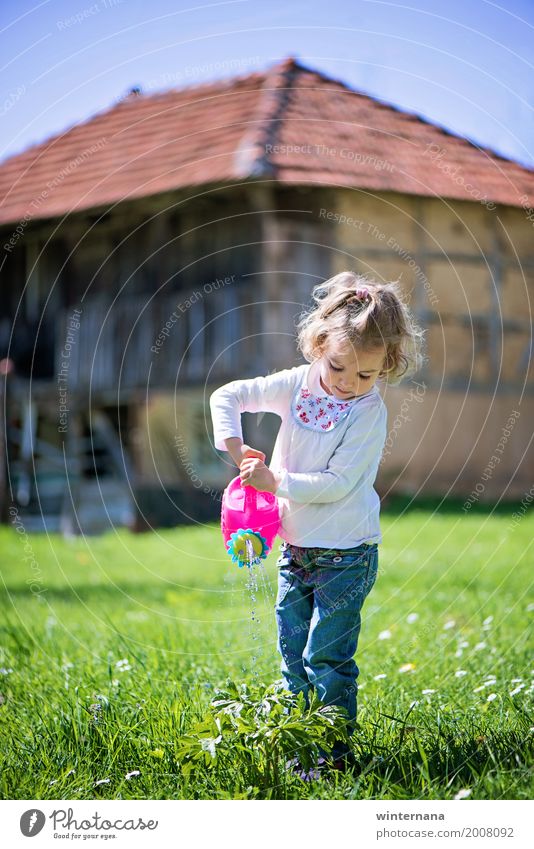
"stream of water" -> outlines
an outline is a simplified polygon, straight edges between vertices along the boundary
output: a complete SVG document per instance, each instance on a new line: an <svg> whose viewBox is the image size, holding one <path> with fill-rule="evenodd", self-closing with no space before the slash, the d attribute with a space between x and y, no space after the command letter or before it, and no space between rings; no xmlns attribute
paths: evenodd
<svg viewBox="0 0 534 849"><path fill-rule="evenodd" d="M256 562L251 541L247 540L246 545L248 557L246 562L247 574L247 580L245 584L245 591L248 595L250 606L249 635L251 644L250 662L251 666L250 673L253 683L258 685L261 680L261 668L263 661L263 645L262 624L258 609L261 602L265 601L268 609L272 608L273 594L269 584L262 559Z"/></svg>

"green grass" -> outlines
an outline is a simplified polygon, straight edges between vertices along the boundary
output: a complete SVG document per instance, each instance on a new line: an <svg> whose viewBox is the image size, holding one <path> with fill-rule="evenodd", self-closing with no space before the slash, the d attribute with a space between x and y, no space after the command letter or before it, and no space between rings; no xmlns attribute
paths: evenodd
<svg viewBox="0 0 534 849"><path fill-rule="evenodd" d="M1 797L27 799L149 798L154 799L293 798L450 799L461 789L470 789L472 799L532 798L533 658L528 654L531 641L534 514L530 511L512 528L511 512L467 514L431 508L384 513L378 580L365 605L357 659L360 669L359 728L354 745L363 769L358 777L337 774L309 785L283 771L283 759L274 757L273 729L258 725L255 745L249 746L228 727L219 735L210 703L228 679L245 686L245 696L261 705L262 690L280 678L274 612L277 548L268 558L255 607L259 623L252 623L246 569L238 569L226 556L217 525L133 536L125 531L70 542L54 536L16 534L10 527L0 529L3 557L0 655ZM187 744L203 736L209 739L197 761L187 756ZM304 719L294 727L304 741L314 722Z"/></svg>

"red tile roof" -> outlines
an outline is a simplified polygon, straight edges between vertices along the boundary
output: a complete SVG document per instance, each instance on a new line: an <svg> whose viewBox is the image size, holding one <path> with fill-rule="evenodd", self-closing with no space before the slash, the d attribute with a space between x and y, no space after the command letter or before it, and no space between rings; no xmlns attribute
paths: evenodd
<svg viewBox="0 0 534 849"><path fill-rule="evenodd" d="M346 85L307 68L290 57L263 72L151 95L133 94L99 114L0 163L0 224L50 217L189 186L226 183L255 177L287 184L328 185L489 202L515 206L534 206L534 171L520 165L412 114L353 90Z"/></svg>

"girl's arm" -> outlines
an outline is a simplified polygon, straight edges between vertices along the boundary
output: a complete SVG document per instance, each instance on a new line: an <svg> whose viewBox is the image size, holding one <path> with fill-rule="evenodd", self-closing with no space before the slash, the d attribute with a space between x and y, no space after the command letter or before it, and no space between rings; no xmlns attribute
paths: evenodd
<svg viewBox="0 0 534 849"><path fill-rule="evenodd" d="M387 434L387 409L381 398L378 403L366 404L359 409L354 421L345 434L341 442L332 455L325 470L321 472L303 473L289 472L283 468L280 482L275 491L277 495L300 503L313 503L334 502L344 497L355 487L361 484L368 477L374 482Z"/></svg>
<svg viewBox="0 0 534 849"><path fill-rule="evenodd" d="M242 412L271 412L283 416L288 410L292 395L294 385L299 373L299 366L270 374L250 379L232 381L215 390L209 397L213 426L215 448L219 450L229 450L226 444L226 439L237 438L243 440L241 417ZM232 443L233 449L237 443Z"/></svg>
<svg viewBox="0 0 534 849"><path fill-rule="evenodd" d="M238 467L245 458L257 458L265 462L265 453L259 450L251 448L251 447L243 443L242 439L238 437L229 437L224 440L225 442L226 449Z"/></svg>

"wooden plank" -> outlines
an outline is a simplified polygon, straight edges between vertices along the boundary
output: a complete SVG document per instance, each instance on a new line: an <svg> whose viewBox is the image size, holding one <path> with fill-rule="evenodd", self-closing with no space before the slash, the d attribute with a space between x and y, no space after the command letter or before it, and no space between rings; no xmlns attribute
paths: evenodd
<svg viewBox="0 0 534 849"><path fill-rule="evenodd" d="M10 389L6 386L8 382L5 378L0 380L0 408L1 412L0 419L0 522L6 522L8 517L7 512L9 504L8 499L7 476L7 457L8 451L7 447L6 420L5 411L7 408L7 395Z"/></svg>
<svg viewBox="0 0 534 849"><path fill-rule="evenodd" d="M95 434L99 436L113 463L113 466L119 478L123 479L127 481L131 479L133 470L127 452L109 418L102 410L96 410L92 412L91 421L91 427Z"/></svg>
<svg viewBox="0 0 534 849"><path fill-rule="evenodd" d="M194 290L189 293L185 303L186 309L184 316L187 322L188 332L188 346L185 361L186 367L185 372L188 380L197 380L202 378L205 368L204 348L205 334L204 317L205 313L204 298L200 290ZM194 300L189 307L187 303L192 299ZM201 297L196 297L198 293Z"/></svg>
<svg viewBox="0 0 534 849"><path fill-rule="evenodd" d="M28 321L32 323L38 321L40 317L40 274L39 243L36 237L27 235L26 250L26 283L24 295L25 310Z"/></svg>

